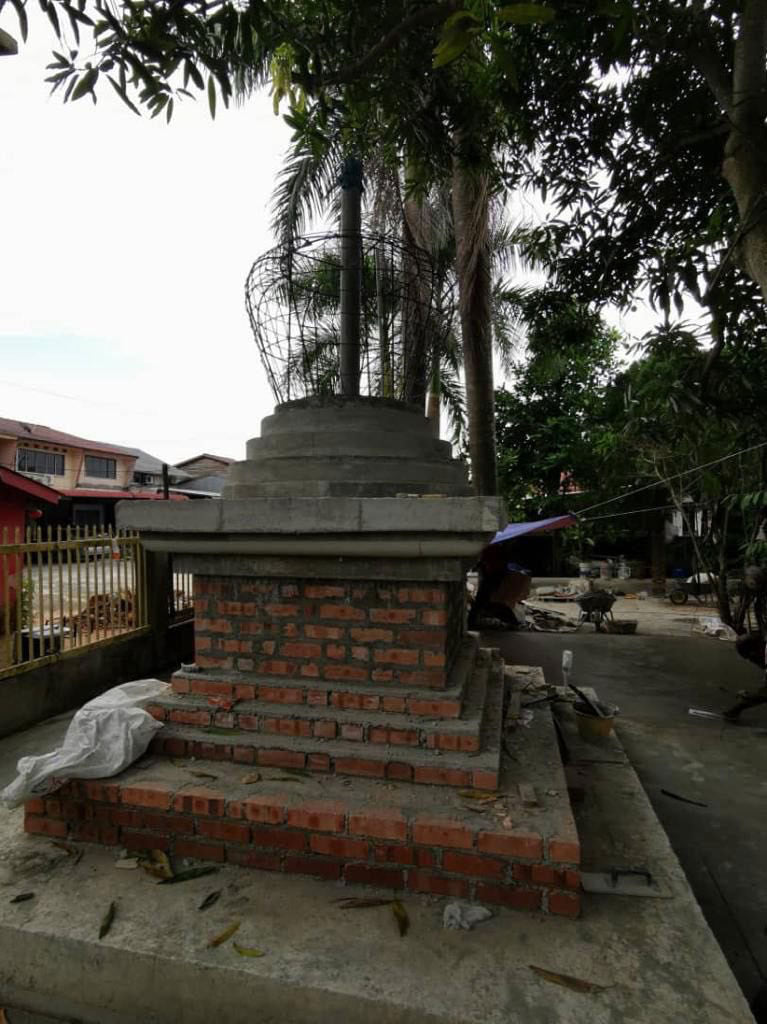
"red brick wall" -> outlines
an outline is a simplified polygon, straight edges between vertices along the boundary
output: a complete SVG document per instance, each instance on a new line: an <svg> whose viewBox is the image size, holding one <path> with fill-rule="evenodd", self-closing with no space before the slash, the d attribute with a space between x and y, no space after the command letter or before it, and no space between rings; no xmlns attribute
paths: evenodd
<svg viewBox="0 0 767 1024"><path fill-rule="evenodd" d="M31 799L25 805L25 832L52 838L78 840L124 847L135 853L160 848L174 858L189 858L337 880L496 903L523 910L541 911L575 917L580 910L580 846L574 838L545 837L538 833L493 830L492 822L470 823L448 818L406 817L396 808L351 808L334 801L293 802L291 795L268 794L230 801L224 792L187 783L178 788L158 781L124 785L108 780L70 781L52 797Z"/></svg>
<svg viewBox="0 0 767 1024"><path fill-rule="evenodd" d="M195 659L201 668L244 671L263 675L344 682L445 687L464 632L464 589L462 583L382 583L373 581L260 579L195 575Z"/></svg>

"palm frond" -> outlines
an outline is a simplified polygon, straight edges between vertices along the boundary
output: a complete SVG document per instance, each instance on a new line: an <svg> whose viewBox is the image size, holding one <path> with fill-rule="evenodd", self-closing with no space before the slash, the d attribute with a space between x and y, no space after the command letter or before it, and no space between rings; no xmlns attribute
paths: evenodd
<svg viewBox="0 0 767 1024"><path fill-rule="evenodd" d="M305 231L310 222L332 212L339 190L337 186L339 171L343 157L340 147L334 140L328 138L324 146L309 150L300 142L294 143L288 153L285 165L281 171L272 198L272 229L280 241L288 240Z"/></svg>

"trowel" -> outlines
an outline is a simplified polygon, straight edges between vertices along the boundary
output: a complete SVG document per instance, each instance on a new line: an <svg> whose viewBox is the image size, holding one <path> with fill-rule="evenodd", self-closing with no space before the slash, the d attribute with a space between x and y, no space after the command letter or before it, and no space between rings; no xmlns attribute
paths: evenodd
<svg viewBox="0 0 767 1024"><path fill-rule="evenodd" d="M673 894L667 886L659 884L650 871L644 868L613 868L603 872L581 872L581 884L583 891L598 894L651 898L671 898Z"/></svg>

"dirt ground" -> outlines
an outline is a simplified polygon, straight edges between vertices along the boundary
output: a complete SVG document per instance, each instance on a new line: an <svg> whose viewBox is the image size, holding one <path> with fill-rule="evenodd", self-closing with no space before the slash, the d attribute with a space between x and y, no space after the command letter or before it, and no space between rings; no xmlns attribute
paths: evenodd
<svg viewBox="0 0 767 1024"><path fill-rule="evenodd" d="M617 597L612 609L613 618L617 620L637 620L637 633L642 635L665 636L693 636L704 618L717 617L716 607L709 604L700 604L691 598L685 606L674 606L667 598L645 597ZM532 594L526 603L546 610L560 612L577 623L580 610L576 601L544 601ZM586 623L580 628L583 633L594 632L593 624ZM724 644L728 641L717 641Z"/></svg>

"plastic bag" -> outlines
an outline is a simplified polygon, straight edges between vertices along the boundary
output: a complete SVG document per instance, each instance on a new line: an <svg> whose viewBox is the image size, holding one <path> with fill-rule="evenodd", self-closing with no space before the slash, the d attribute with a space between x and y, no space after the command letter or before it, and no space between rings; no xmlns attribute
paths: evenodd
<svg viewBox="0 0 767 1024"><path fill-rule="evenodd" d="M152 679L131 682L112 688L86 704L76 712L59 748L45 755L22 757L17 764L18 777L0 793L0 799L9 809L18 806L31 796L49 793L59 787L69 778L101 778L113 776L125 769L143 754L156 731L163 726L140 706L164 695L170 690L169 684Z"/></svg>

